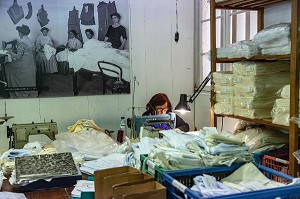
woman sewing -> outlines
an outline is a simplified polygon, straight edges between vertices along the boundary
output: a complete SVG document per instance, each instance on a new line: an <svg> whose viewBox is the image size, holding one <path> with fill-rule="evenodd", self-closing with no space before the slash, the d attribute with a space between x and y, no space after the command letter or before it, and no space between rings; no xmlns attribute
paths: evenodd
<svg viewBox="0 0 300 199"><path fill-rule="evenodd" d="M172 112L172 105L169 99L166 94L162 93L158 93L154 95L147 104L146 107L147 111L143 113L143 116L148 115L155 115L166 114L170 112ZM189 131L189 125L180 117L176 114L176 129L186 132Z"/></svg>
<svg viewBox="0 0 300 199"><path fill-rule="evenodd" d="M17 45L17 53L13 52L8 52L11 56L13 61L5 65L5 71L8 87L17 88L24 87L21 89L13 91L9 91L10 96L11 98L26 97L37 97L38 94L36 90L36 68L34 56L35 54L35 47L34 43L30 40L28 36L30 32L29 26L25 25L17 26L16 29L18 32L20 38Z"/></svg>

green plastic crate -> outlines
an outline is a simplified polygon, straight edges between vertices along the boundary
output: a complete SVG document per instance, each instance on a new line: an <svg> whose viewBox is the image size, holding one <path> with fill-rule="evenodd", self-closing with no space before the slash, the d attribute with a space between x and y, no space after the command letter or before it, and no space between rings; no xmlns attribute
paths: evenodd
<svg viewBox="0 0 300 199"><path fill-rule="evenodd" d="M165 171L171 171L166 169L165 169L158 166L150 160L145 159L149 156L147 154L143 154L140 156L141 168L140 170L154 177L157 182L161 183L162 181L162 176Z"/></svg>

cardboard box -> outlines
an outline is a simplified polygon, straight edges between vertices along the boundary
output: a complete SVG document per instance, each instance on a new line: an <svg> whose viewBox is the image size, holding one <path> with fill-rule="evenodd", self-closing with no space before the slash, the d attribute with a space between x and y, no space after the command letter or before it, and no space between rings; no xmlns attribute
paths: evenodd
<svg viewBox="0 0 300 199"><path fill-rule="evenodd" d="M132 185L124 185L118 186L120 185L115 186L113 190L113 198L116 199L141 199L139 198L148 199L165 199L166 197L166 188L160 184L154 181L151 182L138 184Z"/></svg>
<svg viewBox="0 0 300 199"><path fill-rule="evenodd" d="M126 166L124 167L119 167L115 168L96 171L94 172L95 192L95 198L98 199L111 199L113 195L113 187L117 185L121 186L122 185L129 185L143 183L147 182L154 181L153 177L147 174L142 173L142 172L132 167Z"/></svg>

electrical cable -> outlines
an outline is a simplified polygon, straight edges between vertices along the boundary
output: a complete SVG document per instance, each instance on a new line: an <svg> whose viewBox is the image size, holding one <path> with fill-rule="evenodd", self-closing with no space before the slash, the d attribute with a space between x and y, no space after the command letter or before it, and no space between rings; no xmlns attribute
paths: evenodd
<svg viewBox="0 0 300 199"><path fill-rule="evenodd" d="M179 40L178 23L178 8L177 10L178 6L177 7L178 3L178 0L176 0L176 25L175 40L176 44Z"/></svg>

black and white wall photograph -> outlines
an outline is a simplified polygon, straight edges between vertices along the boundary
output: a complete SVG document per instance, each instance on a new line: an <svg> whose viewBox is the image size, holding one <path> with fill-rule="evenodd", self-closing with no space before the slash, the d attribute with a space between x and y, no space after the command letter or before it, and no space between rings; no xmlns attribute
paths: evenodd
<svg viewBox="0 0 300 199"><path fill-rule="evenodd" d="M0 0L0 7L0 38L1 42L0 49L0 99L19 98L56 97L101 95L116 94L130 94L130 70L129 23L128 0L102 1L93 0L89 1L79 0L75 1L67 0Z"/></svg>

